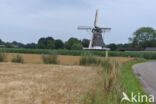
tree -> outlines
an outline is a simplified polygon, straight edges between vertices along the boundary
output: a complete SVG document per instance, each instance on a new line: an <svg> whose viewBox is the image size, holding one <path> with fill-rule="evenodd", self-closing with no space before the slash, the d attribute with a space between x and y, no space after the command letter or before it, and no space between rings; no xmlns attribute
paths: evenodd
<svg viewBox="0 0 156 104"><path fill-rule="evenodd" d="M25 48L29 48L33 49L37 48L37 47L35 43L29 43L25 45Z"/></svg>
<svg viewBox="0 0 156 104"><path fill-rule="evenodd" d="M4 43L0 38L0 45L3 45Z"/></svg>
<svg viewBox="0 0 156 104"><path fill-rule="evenodd" d="M46 38L43 38L43 37L39 39L37 46L39 49L46 49Z"/></svg>
<svg viewBox="0 0 156 104"><path fill-rule="evenodd" d="M23 43L15 41L14 40L11 44L14 46L16 46L20 48L24 48L25 46Z"/></svg>
<svg viewBox="0 0 156 104"><path fill-rule="evenodd" d="M73 38L73 37L69 39L65 44L65 48L70 50L73 44L78 43L82 44L81 43L80 40L76 39L78 38Z"/></svg>
<svg viewBox="0 0 156 104"><path fill-rule="evenodd" d="M49 49L54 49L55 47L55 42L53 38L51 37L47 37L46 40L46 48Z"/></svg>
<svg viewBox="0 0 156 104"><path fill-rule="evenodd" d="M90 40L86 39L83 39L81 42L84 48L85 47L89 47Z"/></svg>
<svg viewBox="0 0 156 104"><path fill-rule="evenodd" d="M133 47L140 48L152 47L156 47L156 43L155 45L150 43L154 43L152 42L156 41L156 33L154 29L150 27L141 27L143 28L138 28L140 29L136 30L136 33L135 31L132 38L129 38L129 39L131 42L133 46Z"/></svg>
<svg viewBox="0 0 156 104"><path fill-rule="evenodd" d="M73 50L82 50L83 48L82 44L78 43L74 43L71 48Z"/></svg>
<svg viewBox="0 0 156 104"><path fill-rule="evenodd" d="M43 49L54 49L55 47L55 42L53 38L51 37L43 38L43 37L39 39L38 43L37 47L38 45L38 48Z"/></svg>
<svg viewBox="0 0 156 104"><path fill-rule="evenodd" d="M62 40L58 40L60 39L56 40L55 41L55 49L60 49L64 47L64 42L63 44Z"/></svg>
<svg viewBox="0 0 156 104"><path fill-rule="evenodd" d="M106 46L111 49L113 51L117 49L118 48L116 44L112 43Z"/></svg>

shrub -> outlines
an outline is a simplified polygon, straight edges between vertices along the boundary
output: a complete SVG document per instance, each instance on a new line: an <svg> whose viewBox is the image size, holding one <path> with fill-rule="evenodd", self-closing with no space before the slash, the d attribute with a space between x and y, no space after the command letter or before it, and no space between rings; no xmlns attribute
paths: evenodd
<svg viewBox="0 0 156 104"><path fill-rule="evenodd" d="M82 44L78 43L74 43L71 48L73 50L82 50L83 48Z"/></svg>
<svg viewBox="0 0 156 104"><path fill-rule="evenodd" d="M21 56L18 54L12 58L12 62L17 63L24 63L24 59L21 57L23 56Z"/></svg>
<svg viewBox="0 0 156 104"><path fill-rule="evenodd" d="M0 62L4 62L6 58L6 54L4 53L0 53Z"/></svg>
<svg viewBox="0 0 156 104"><path fill-rule="evenodd" d="M58 63L58 58L56 54L50 54L48 55L42 55L42 59L44 64L58 64L59 62Z"/></svg>

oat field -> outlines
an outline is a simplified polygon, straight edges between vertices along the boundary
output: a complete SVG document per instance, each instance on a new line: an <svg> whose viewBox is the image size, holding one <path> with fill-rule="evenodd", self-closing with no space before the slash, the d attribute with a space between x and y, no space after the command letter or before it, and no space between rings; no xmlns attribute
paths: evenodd
<svg viewBox="0 0 156 104"><path fill-rule="evenodd" d="M25 64L5 63L0 63L0 104L80 104L80 100L82 96L93 84L97 75L95 69L90 67L74 66L53 65L33 64Z"/></svg>

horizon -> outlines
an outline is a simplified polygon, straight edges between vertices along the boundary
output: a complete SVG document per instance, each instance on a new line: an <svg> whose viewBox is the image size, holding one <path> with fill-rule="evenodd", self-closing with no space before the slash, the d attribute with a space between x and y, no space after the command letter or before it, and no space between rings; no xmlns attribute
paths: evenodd
<svg viewBox="0 0 156 104"><path fill-rule="evenodd" d="M65 1L61 0L52 0L54 1L46 0L33 0L35 1L27 0L21 0L23 1L18 0L14 1L8 0L0 0L0 10L1 14L0 23L1 21L0 28L0 37L3 41L8 42L16 41L21 42L25 44L28 43L33 43L31 42L37 43L38 39L42 37L46 37L50 36L56 39L60 39L66 41L71 37L75 37L79 39L85 39L83 38L90 39L92 35L85 31L81 31L77 30L77 26L93 26L94 22L96 8L99 10L99 15L98 26L103 27L110 27L113 29L104 35L104 40L105 44L114 43L118 44L121 43L128 43L128 39L133 33L137 29L141 27L151 27L156 28L154 21L156 16L155 11L156 7L155 6L156 1L154 0L149 1L143 0L137 0L139 1L131 0L126 1L122 0L114 1L116 0L99 0L95 1L91 0L85 0L75 1L69 0Z"/></svg>

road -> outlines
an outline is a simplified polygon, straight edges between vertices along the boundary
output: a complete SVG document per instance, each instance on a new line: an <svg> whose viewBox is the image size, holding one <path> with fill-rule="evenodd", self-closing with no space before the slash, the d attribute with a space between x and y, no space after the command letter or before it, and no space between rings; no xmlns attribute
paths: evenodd
<svg viewBox="0 0 156 104"><path fill-rule="evenodd" d="M144 90L150 95L151 95L151 94L155 96L155 101L156 99L156 61L150 61L143 63L134 65L133 68L134 73L135 73L140 80L142 85L143 85Z"/></svg>

